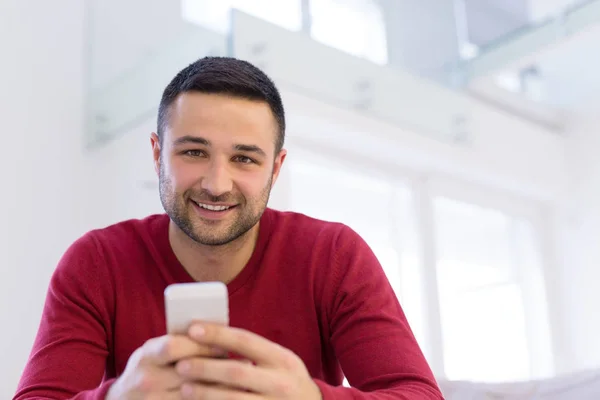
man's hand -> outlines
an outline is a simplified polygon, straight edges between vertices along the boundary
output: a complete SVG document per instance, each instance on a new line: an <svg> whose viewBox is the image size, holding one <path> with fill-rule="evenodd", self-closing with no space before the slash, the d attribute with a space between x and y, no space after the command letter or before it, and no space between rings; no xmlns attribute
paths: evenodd
<svg viewBox="0 0 600 400"><path fill-rule="evenodd" d="M196 324L189 329L189 336L200 344L209 348L217 348L234 353L251 362L233 359L194 358L181 360L176 363L176 370L184 381L181 387L181 391L183 399L206 399L251 400L268 399L291 400L318 400L322 398L319 388L310 376L302 360L291 351L262 337L247 331L230 327L210 324Z"/></svg>
<svg viewBox="0 0 600 400"><path fill-rule="evenodd" d="M122 375L111 387L105 400L134 400L138 399L181 400L181 386L184 381L174 368L175 363L186 358L197 357L222 357L224 352L201 344L184 335L166 335L149 340L132 354Z"/></svg>

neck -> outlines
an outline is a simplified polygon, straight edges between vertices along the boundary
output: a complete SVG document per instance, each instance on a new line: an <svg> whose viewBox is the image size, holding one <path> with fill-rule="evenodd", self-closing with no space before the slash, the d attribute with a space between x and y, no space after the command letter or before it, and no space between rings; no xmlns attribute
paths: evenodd
<svg viewBox="0 0 600 400"><path fill-rule="evenodd" d="M219 281L228 284L244 269L254 250L258 238L259 224L255 225L252 229L237 239L227 244L219 246L211 246L199 244L184 233L171 221L169 225L169 240L172 248L177 258L191 277L196 281Z"/></svg>

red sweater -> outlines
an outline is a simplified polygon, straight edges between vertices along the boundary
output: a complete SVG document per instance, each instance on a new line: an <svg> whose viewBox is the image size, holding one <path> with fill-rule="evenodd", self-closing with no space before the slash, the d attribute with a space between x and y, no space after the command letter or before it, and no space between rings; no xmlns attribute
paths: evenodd
<svg viewBox="0 0 600 400"><path fill-rule="evenodd" d="M292 350L302 358L322 392L324 400L363 399L377 400L390 399L417 400L442 399L439 389L380 265L366 243L354 232L344 225L320 221L295 213L285 213L267 209L262 217L257 246L246 267L228 286L231 325L255 332ZM174 255L168 240L168 215L156 215L140 220L130 220L99 230L91 231L76 241L65 253L52 277L37 337L14 399L104 399L110 385L123 371L132 352L147 340L166 333L163 292L168 284L193 281ZM353 388L341 387L344 374Z"/></svg>

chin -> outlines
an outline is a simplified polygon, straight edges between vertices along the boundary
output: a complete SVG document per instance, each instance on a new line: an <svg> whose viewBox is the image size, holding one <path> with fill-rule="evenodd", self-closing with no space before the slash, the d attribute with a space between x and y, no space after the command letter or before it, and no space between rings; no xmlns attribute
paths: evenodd
<svg viewBox="0 0 600 400"><path fill-rule="evenodd" d="M226 245L236 240L230 237L226 236L221 236L217 237L213 236L211 237L201 236L197 236L195 240L198 243L202 245L209 246L214 246L216 247Z"/></svg>

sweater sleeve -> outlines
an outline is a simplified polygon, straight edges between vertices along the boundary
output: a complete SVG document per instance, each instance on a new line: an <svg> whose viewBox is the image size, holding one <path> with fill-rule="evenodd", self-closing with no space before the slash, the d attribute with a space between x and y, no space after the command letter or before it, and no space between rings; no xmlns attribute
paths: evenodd
<svg viewBox="0 0 600 400"><path fill-rule="evenodd" d="M13 400L37 399L44 400L103 400L112 382L110 379L104 379L109 351L109 341L112 336L111 311L113 307L112 284L104 264L100 261L100 254L93 236L89 233L73 243L62 257L51 279L39 327L29 359L26 365Z"/></svg>
<svg viewBox="0 0 600 400"><path fill-rule="evenodd" d="M345 376L352 387L331 386L316 379L324 400L393 400L439 400L443 398L432 372L415 338L394 292L377 258L363 239L349 228L343 227L333 248L332 279L327 301L330 339Z"/></svg>

